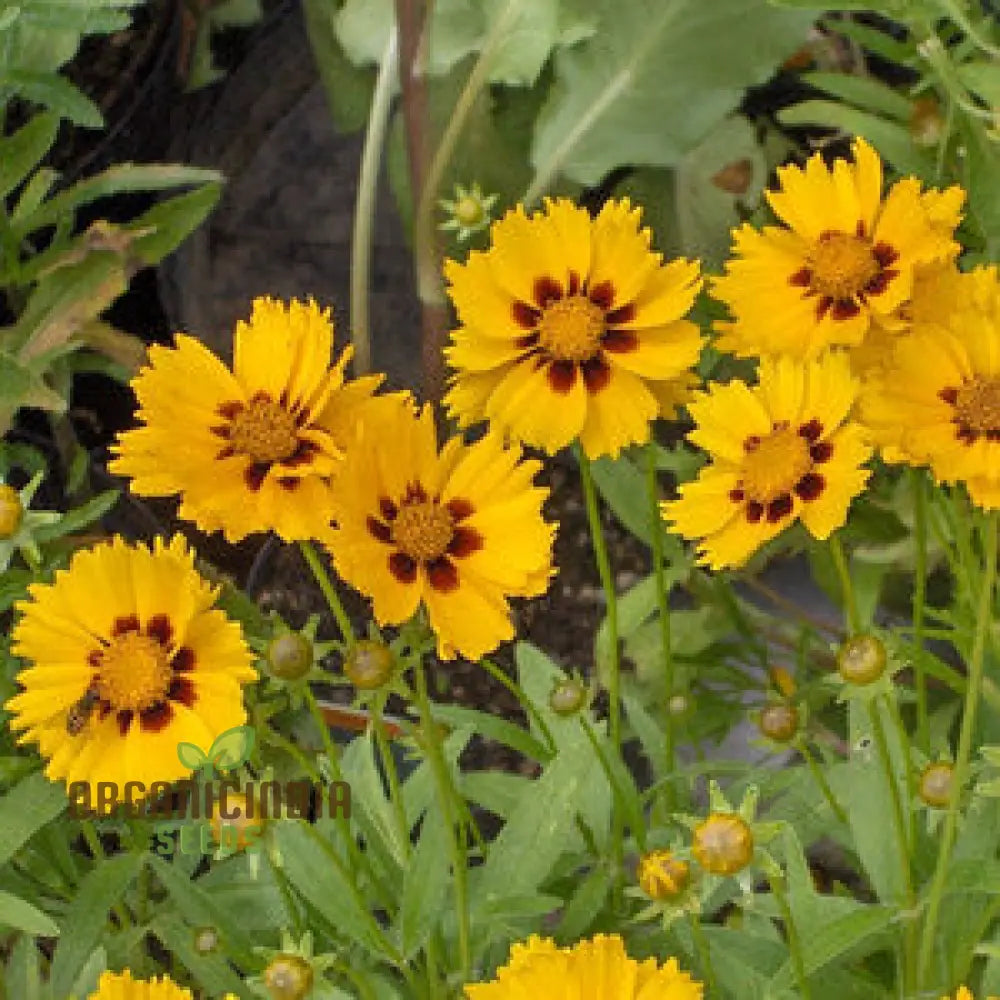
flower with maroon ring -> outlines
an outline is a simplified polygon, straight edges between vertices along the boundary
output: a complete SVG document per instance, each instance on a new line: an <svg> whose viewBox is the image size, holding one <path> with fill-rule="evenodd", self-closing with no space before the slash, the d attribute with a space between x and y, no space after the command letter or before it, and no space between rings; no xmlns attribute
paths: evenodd
<svg viewBox="0 0 1000 1000"><path fill-rule="evenodd" d="M860 346L874 322L885 326L904 325L898 313L912 295L917 268L956 259L960 246L953 238L965 195L960 187L922 192L919 181L912 177L896 182L882 199L882 166L877 153L860 137L853 142L854 163L839 158L830 169L816 153L803 168L793 165L778 169L779 189L765 195L783 226L768 226L759 231L747 223L734 232L734 256L726 265L726 274L713 280L711 294L727 305L733 319L717 322L719 348L743 357L787 354L802 360L816 357L830 346Z"/></svg>
<svg viewBox="0 0 1000 1000"><path fill-rule="evenodd" d="M801 363L790 358L762 359L757 387L737 381L712 385L688 407L697 426L687 438L707 451L712 459L696 479L681 486L679 499L663 504L663 514L685 538L700 539L700 561L716 569L743 565L762 545L799 519L814 537L824 540L845 521L851 500L862 491L870 473L862 467L871 454L860 425L848 419L858 391L845 353L830 353L814 361Z"/></svg>
<svg viewBox="0 0 1000 1000"><path fill-rule="evenodd" d="M514 636L507 596L535 596L545 591L552 573L551 559L554 527L542 520L541 507L549 491L532 484L541 463L520 460L520 447L505 447L498 435L489 434L470 446L454 437L438 452L432 409L424 407L418 414L405 398L372 413L358 428L358 451L366 460L346 464L333 489L333 526L325 541L339 576L371 599L378 624L399 624L410 619L422 604L437 635L439 656L448 659L460 654L474 661Z"/></svg>
<svg viewBox="0 0 1000 1000"><path fill-rule="evenodd" d="M119 538L76 553L66 570L57 571L53 582L31 584L30 599L18 604L21 616L12 633L14 653L32 663L16 677L23 690L5 703L20 743L37 742L49 779L89 783L92 790L101 782L113 782L121 792L129 782L140 782L148 792L155 782L172 782L191 774L178 758L177 745L183 741L207 748L222 733L246 722L241 686L256 679L251 654L237 625L212 606L219 593L194 570L193 555L179 535L166 545L158 538L153 548L129 545Z"/></svg>
<svg viewBox="0 0 1000 1000"><path fill-rule="evenodd" d="M131 489L141 496L181 495L179 514L207 532L219 530L233 543L255 532L273 531L286 541L314 539L325 532L330 483L342 461L345 447L368 407L381 405L382 398L372 396L383 376L369 376L345 382L344 370L352 354L349 346L331 368L333 329L328 313L310 301L285 304L266 298L255 299L250 321L237 323L232 372L196 339L179 333L173 348L156 345L149 350L149 364L131 382L141 404L138 416L144 425L121 434L110 470L132 478Z"/></svg>
<svg viewBox="0 0 1000 1000"><path fill-rule="evenodd" d="M977 289L977 295L967 295L961 308L955 308L945 325L928 324L918 327L897 342L891 361L880 374L867 380L862 397L861 415L880 447L894 461L903 461L914 466L927 465L940 483L964 483L974 503L986 509L1000 509L1000 273L994 267L966 276L968 289Z"/></svg>
<svg viewBox="0 0 1000 1000"><path fill-rule="evenodd" d="M578 438L588 457L616 456L624 446L648 441L651 422L664 410L670 411L700 355L702 340L697 327L685 318L702 284L697 263L679 259L664 264L661 255L652 251L650 230L640 228L640 211L625 200L608 202L595 219L566 199L546 200L545 209L528 216L520 205L493 225L489 250L471 252L465 264L449 260L444 269L460 323L445 354L454 371L444 403L462 428L483 420L508 436L553 454Z"/></svg>

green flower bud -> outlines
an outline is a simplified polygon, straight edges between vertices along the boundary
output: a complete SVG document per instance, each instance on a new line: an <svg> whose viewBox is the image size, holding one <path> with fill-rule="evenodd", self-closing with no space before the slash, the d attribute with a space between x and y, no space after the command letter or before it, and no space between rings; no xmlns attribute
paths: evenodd
<svg viewBox="0 0 1000 1000"><path fill-rule="evenodd" d="M311 990L313 983L313 972L309 963L299 955L291 954L278 954L270 962L263 973L264 983L272 1000L304 1000Z"/></svg>
<svg viewBox="0 0 1000 1000"><path fill-rule="evenodd" d="M951 798L954 775L954 766L947 762L935 762L925 768L920 777L918 788L918 794L922 801L929 806L936 808L946 808L949 804Z"/></svg>
<svg viewBox="0 0 1000 1000"><path fill-rule="evenodd" d="M386 684L392 676L395 666L395 658L393 652L382 643L370 640L358 640L350 650L344 664L344 673L355 687L364 690L374 690Z"/></svg>
<svg viewBox="0 0 1000 1000"><path fill-rule="evenodd" d="M558 682L553 688L549 697L549 708L559 716L570 716L581 710L586 703L588 695L587 688L575 677Z"/></svg>
<svg viewBox="0 0 1000 1000"><path fill-rule="evenodd" d="M758 721L758 727L764 736L777 743L786 743L792 740L798 732L799 726L799 714L797 709L794 705L786 703L775 703L767 705L761 712Z"/></svg>
<svg viewBox="0 0 1000 1000"><path fill-rule="evenodd" d="M304 637L296 633L285 633L274 638L268 646L266 656L269 671L273 677L283 680L296 680L306 676L313 664L313 645Z"/></svg>
<svg viewBox="0 0 1000 1000"><path fill-rule="evenodd" d="M877 637L867 634L862 634L847 639L841 646L837 656L838 668L841 677L847 682L861 686L873 683L881 677L886 667L887 657L885 646Z"/></svg>

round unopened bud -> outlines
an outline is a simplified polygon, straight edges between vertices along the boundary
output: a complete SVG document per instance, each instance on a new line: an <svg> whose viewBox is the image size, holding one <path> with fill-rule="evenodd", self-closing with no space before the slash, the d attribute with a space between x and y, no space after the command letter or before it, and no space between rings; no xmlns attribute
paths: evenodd
<svg viewBox="0 0 1000 1000"><path fill-rule="evenodd" d="M754 849L753 835L748 824L738 814L712 813L695 829L692 847L693 854L701 866L711 873L721 875L731 875L745 868L752 860Z"/></svg>
<svg viewBox="0 0 1000 1000"><path fill-rule="evenodd" d="M655 900L663 900L675 897L682 893L689 883L690 869L687 863L678 859L668 850L655 850L641 857L639 862L637 874L639 885L645 894Z"/></svg>
<svg viewBox="0 0 1000 1000"><path fill-rule="evenodd" d="M929 806L936 808L945 808L950 804L953 786L954 770L953 765L947 762L937 762L929 765L924 769L920 777L918 788L918 793L921 800Z"/></svg>
<svg viewBox="0 0 1000 1000"><path fill-rule="evenodd" d="M667 707L670 714L674 716L679 716L684 714L689 708L689 702L686 696L681 694L675 694L668 699Z"/></svg>
<svg viewBox="0 0 1000 1000"><path fill-rule="evenodd" d="M306 676L313 664L313 646L303 635L291 632L276 636L268 646L266 655L269 671L274 677L284 680L296 680Z"/></svg>
<svg viewBox="0 0 1000 1000"><path fill-rule="evenodd" d="M356 688L364 690L373 690L383 686L391 679L395 665L394 653L382 643L370 640L359 640L351 647L344 664L344 673Z"/></svg>
<svg viewBox="0 0 1000 1000"><path fill-rule="evenodd" d="M553 688L549 697L549 705L552 711L561 716L571 716L583 708L586 703L588 694L587 690L581 681L575 678L570 678L558 682Z"/></svg>
<svg viewBox="0 0 1000 1000"><path fill-rule="evenodd" d="M297 954L278 954L270 961L263 974L264 984L272 1000L304 1000L312 988L313 982L313 971L308 962Z"/></svg>
<svg viewBox="0 0 1000 1000"><path fill-rule="evenodd" d="M796 706L786 703L774 703L768 705L761 711L758 721L759 730L767 738L778 743L786 743L792 740L798 732L799 726L799 714Z"/></svg>
<svg viewBox="0 0 1000 1000"><path fill-rule="evenodd" d="M206 926L194 929L193 944L195 951L202 955L210 954L218 948L220 938L217 929L211 926Z"/></svg>
<svg viewBox="0 0 1000 1000"><path fill-rule="evenodd" d="M480 200L470 195L460 198L454 205L454 217L460 224L466 227L473 227L478 225L483 221L484 215L483 205Z"/></svg>
<svg viewBox="0 0 1000 1000"><path fill-rule="evenodd" d="M786 698L790 698L795 694L796 686L794 679L790 673L786 668L778 666L770 669L769 674L771 680L777 690Z"/></svg>
<svg viewBox="0 0 1000 1000"><path fill-rule="evenodd" d="M12 538L20 525L23 514L23 509L19 495L14 489L5 484L0 484L0 539Z"/></svg>
<svg viewBox="0 0 1000 1000"><path fill-rule="evenodd" d="M881 677L886 667L887 657L885 646L877 637L869 634L862 634L847 639L840 647L837 657L838 669L841 676L847 682L861 686L873 683Z"/></svg>
<svg viewBox="0 0 1000 1000"><path fill-rule="evenodd" d="M263 820L259 817L260 808L243 794L226 793L215 805L210 820L210 826L214 840L223 848L230 851L242 850L256 842L262 830Z"/></svg>

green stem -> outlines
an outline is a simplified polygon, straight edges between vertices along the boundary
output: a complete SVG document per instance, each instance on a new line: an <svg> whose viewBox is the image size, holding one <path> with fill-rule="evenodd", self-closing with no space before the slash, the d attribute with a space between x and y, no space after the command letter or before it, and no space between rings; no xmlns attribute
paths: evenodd
<svg viewBox="0 0 1000 1000"><path fill-rule="evenodd" d="M860 620L846 555L839 534L833 534L829 540L829 548L841 587L845 608L845 619L852 634L857 634L860 630Z"/></svg>
<svg viewBox="0 0 1000 1000"><path fill-rule="evenodd" d="M997 567L998 524L1000 513L993 511L989 516L985 542L985 568L977 610L976 627L969 667L968 678L951 794L941 833L936 863L931 885L920 947L918 970L918 984L924 983L934 948L937 925L958 824L960 799L968 779L971 750L984 668L986 640L992 618L992 603Z"/></svg>
<svg viewBox="0 0 1000 1000"><path fill-rule="evenodd" d="M107 856L92 820L83 820L81 824L82 833L95 863L105 860ZM112 911L117 916L121 929L132 925L133 921L129 912L123 903L119 901L112 904Z"/></svg>
<svg viewBox="0 0 1000 1000"><path fill-rule="evenodd" d="M606 599L608 647L607 684L609 699L609 730L613 751L621 758L622 750L620 680L620 658L617 597L614 578L601 520L599 504L590 461L580 447L578 454L582 486L595 560ZM620 888L623 877L624 839L623 819L620 809L615 808L612 817L612 857L615 870L615 884Z"/></svg>
<svg viewBox="0 0 1000 1000"><path fill-rule="evenodd" d="M814 779L836 818L843 826L848 826L848 818L843 808L837 800L830 786L822 769L809 748L806 740L800 736L794 744L796 750L802 755Z"/></svg>
<svg viewBox="0 0 1000 1000"><path fill-rule="evenodd" d="M923 470L913 469L912 476L915 495L914 513L915 571L913 609L914 680L916 691L917 717L917 737L919 745L925 754L930 754L930 743L926 677L924 662L923 632L926 595L927 555L927 498Z"/></svg>
<svg viewBox="0 0 1000 1000"><path fill-rule="evenodd" d="M471 967L470 938L470 919L467 884L467 852L463 832L458 829L453 808L453 798L457 793L453 786L436 734L436 728L427 691L427 685L423 665L419 661L414 664L415 694L423 731L423 744L434 778L439 801L449 833L449 845L452 859L456 912L458 926L459 962L463 982L468 981Z"/></svg>
<svg viewBox="0 0 1000 1000"><path fill-rule="evenodd" d="M479 663L490 675L511 692L525 711L538 728L550 750L555 753L556 745L550 729L540 713L518 684L509 677L502 669L487 658L482 658Z"/></svg>
<svg viewBox="0 0 1000 1000"><path fill-rule="evenodd" d="M378 748L389 786L390 800L404 857L407 860L411 854L410 827L407 819L400 781L395 761L382 719L381 704L376 700L372 705L372 723Z"/></svg>
<svg viewBox="0 0 1000 1000"><path fill-rule="evenodd" d="M810 1000L810 992L800 940L785 892L782 877L773 877L769 879L772 892L781 914L785 929L786 937L799 989L799 997L803 1000Z"/></svg>
<svg viewBox="0 0 1000 1000"><path fill-rule="evenodd" d="M717 996L716 980L712 963L709 944L704 934L699 914L690 914L690 922L693 939L701 968L701 974L704 980L706 998L712 1000Z"/></svg>
<svg viewBox="0 0 1000 1000"><path fill-rule="evenodd" d="M428 169L417 207L414 230L418 293L422 303L441 304L444 300L433 233L433 215L435 199L462 132L479 96L489 82L489 73L496 55L510 25L525 0L508 0L506 6L493 23L480 50L479 56L454 107L450 118Z"/></svg>
<svg viewBox="0 0 1000 1000"><path fill-rule="evenodd" d="M376 201L381 160L390 115L397 64L397 28L392 26L381 60L370 110L358 178L352 239L350 293L351 336L354 347L354 366L358 375L370 371L372 362L370 334L369 307L370 273Z"/></svg>
<svg viewBox="0 0 1000 1000"><path fill-rule="evenodd" d="M307 541L299 541L299 547L302 554L310 568L337 623L345 643L352 645L355 640L353 628L330 578L321 560L312 543Z"/></svg>
<svg viewBox="0 0 1000 1000"><path fill-rule="evenodd" d="M673 715L669 709L669 702L674 692L675 675L672 651L671 618L668 589L664 565L663 533L661 529L660 500L657 479L655 443L651 442L647 449L647 496L649 505L652 555L659 614L663 671L666 694L665 703L667 707L664 724L664 765L666 774L672 774L675 768L675 725ZM664 786L664 804L668 813L672 813L674 806L672 784Z"/></svg>

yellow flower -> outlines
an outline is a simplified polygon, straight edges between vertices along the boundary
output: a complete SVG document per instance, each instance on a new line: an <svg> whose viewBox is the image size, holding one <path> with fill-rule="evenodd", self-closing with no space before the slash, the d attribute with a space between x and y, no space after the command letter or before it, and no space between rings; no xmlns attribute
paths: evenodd
<svg viewBox="0 0 1000 1000"><path fill-rule="evenodd" d="M974 995L966 986L962 985L958 989L955 994L954 1000L975 1000ZM987 998L987 1000L1000 1000L1000 999L992 995ZM939 1000L950 1000L949 996L942 996Z"/></svg>
<svg viewBox="0 0 1000 1000"><path fill-rule="evenodd" d="M952 310L947 327L927 323L899 340L886 370L867 381L862 397L861 416L890 460L928 466L939 483L964 482L974 502L984 508L1000 508L1000 278L993 267L970 279L969 288L979 287L979 297L967 297L965 307Z"/></svg>
<svg viewBox="0 0 1000 1000"><path fill-rule="evenodd" d="M155 977L149 980L134 980L129 969L119 973L107 971L101 974L96 992L89 993L87 1000L194 1000L190 989L180 987L167 976ZM231 994L227 994L226 1000L230 1000Z"/></svg>
<svg viewBox="0 0 1000 1000"><path fill-rule="evenodd" d="M637 872L637 881L645 894L655 900L666 900L680 895L688 885L690 875L689 864L675 857L672 851L661 849L652 851L640 857Z"/></svg>
<svg viewBox="0 0 1000 1000"><path fill-rule="evenodd" d="M12 730L21 732L19 743L35 742L48 762L45 774L51 779L72 782L114 782L120 790L130 781L144 783L147 793L154 782L173 782L191 773L178 760L177 745L182 741L208 748L220 733L246 722L241 685L255 679L251 656L238 626L212 607L218 592L198 575L184 540L178 535L167 546L158 538L152 551L141 544L133 547L119 538L75 554L67 570L58 571L52 584L32 584L29 599L17 605L22 615L13 631L13 652L33 663L17 676L23 690L7 702Z"/></svg>
<svg viewBox="0 0 1000 1000"><path fill-rule="evenodd" d="M839 159L830 169L816 153L803 168L793 165L778 169L780 190L767 192L768 202L784 226L768 226L759 231L746 224L734 233L734 258L726 264L726 274L713 280L712 293L729 307L733 320L718 322L720 348L742 356L785 354L801 359L813 358L834 345L856 346L862 343L875 320L891 326L900 322L894 315L912 296L915 270L920 266L954 259L960 248L951 235L958 222L965 193L957 186L944 191L921 192L919 180L908 178L898 181L882 199L882 167L876 152L861 138L854 141L854 164Z"/></svg>
<svg viewBox="0 0 1000 1000"><path fill-rule="evenodd" d="M513 945L508 964L498 969L496 979L488 983L466 984L465 989L467 1000L526 1000L530 998L574 998L593 997L602 1000L702 1000L703 985L680 969L676 959L672 958L660 965L654 957L640 962L629 957L620 936L598 934L569 948L557 948L551 940L531 937L526 944Z"/></svg>
<svg viewBox="0 0 1000 1000"><path fill-rule="evenodd" d="M741 382L711 385L689 408L697 427L688 435L691 442L705 449L713 459L694 480L680 487L680 499L663 504L663 514L685 538L700 539L701 561L715 569L742 565L762 545L799 519L816 538L825 539L844 522L851 499L862 491L870 473L861 467L871 454L859 425L847 419L857 392L857 383L850 375L848 359L842 354L829 354L812 362L800 363L789 358L765 359L760 363L760 385L751 388Z"/></svg>
<svg viewBox="0 0 1000 1000"><path fill-rule="evenodd" d="M121 434L111 471L133 478L132 491L147 496L181 495L180 515L208 533L220 529L231 543L255 532L273 531L287 541L317 537L325 531L330 478L335 474L357 422L383 377L369 376L345 383L344 370L352 354L350 346L330 368L333 328L328 314L313 302L284 304L267 298L255 299L250 321L236 324L232 372L196 339L179 333L174 348L155 345L149 351L150 364L132 382L140 403L139 419L146 425Z"/></svg>
<svg viewBox="0 0 1000 1000"><path fill-rule="evenodd" d="M578 438L589 458L617 454L624 446L648 441L650 424L664 406L672 408L684 383L676 383L699 358L702 344L697 326L684 319L701 286L698 263L679 259L663 265L662 256L651 251L651 231L639 228L641 211L626 200L609 202L595 219L566 199L546 200L545 209L528 216L520 205L492 226L490 250L471 253L464 264L448 261L444 269L460 323L445 354L455 371L445 403L462 428L484 419L512 437L553 454Z"/></svg>
<svg viewBox="0 0 1000 1000"><path fill-rule="evenodd" d="M326 541L340 576L373 600L374 615L380 624L397 624L408 620L423 602L438 638L439 655L448 659L459 653L474 661L514 635L506 596L536 596L544 591L552 574L551 555L554 527L542 520L541 506L549 491L531 484L541 465L536 461L519 462L520 447L506 448L496 435L490 434L471 446L454 437L438 453L432 409L425 407L418 415L408 401L400 400L368 417L359 430L359 446L367 461L347 463L334 489L335 524Z"/></svg>

